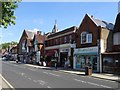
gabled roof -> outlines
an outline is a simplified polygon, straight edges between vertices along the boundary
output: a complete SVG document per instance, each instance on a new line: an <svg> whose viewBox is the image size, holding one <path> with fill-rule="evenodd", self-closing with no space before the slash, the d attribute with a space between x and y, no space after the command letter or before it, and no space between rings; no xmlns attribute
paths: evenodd
<svg viewBox="0 0 120 90"><path fill-rule="evenodd" d="M120 13L117 14L119 15L117 15L114 28L114 32L120 32Z"/></svg>
<svg viewBox="0 0 120 90"><path fill-rule="evenodd" d="M40 35L36 34L35 36L38 42L39 43L43 44L44 43L44 39L45 39L43 35Z"/></svg>
<svg viewBox="0 0 120 90"><path fill-rule="evenodd" d="M31 39L27 38L26 41L26 42L28 46L32 46Z"/></svg>
<svg viewBox="0 0 120 90"><path fill-rule="evenodd" d="M90 16L87 14L87 16L97 25L95 26L100 26L104 28L106 28L110 30L113 30L114 26L113 24L102 20L100 20Z"/></svg>
<svg viewBox="0 0 120 90"><path fill-rule="evenodd" d="M30 30L25 30L26 33L29 39L33 39L35 32L29 31Z"/></svg>

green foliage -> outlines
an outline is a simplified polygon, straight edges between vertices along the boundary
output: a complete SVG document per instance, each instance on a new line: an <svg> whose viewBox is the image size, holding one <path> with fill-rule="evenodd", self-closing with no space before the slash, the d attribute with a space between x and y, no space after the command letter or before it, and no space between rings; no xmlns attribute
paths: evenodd
<svg viewBox="0 0 120 90"><path fill-rule="evenodd" d="M5 49L9 48L10 45L17 45L18 43L13 41L11 42L0 44L2 45L2 49Z"/></svg>
<svg viewBox="0 0 120 90"><path fill-rule="evenodd" d="M8 26L13 24L14 25L15 25L15 21L16 17L14 15L15 10L18 6L18 2L22 1L20 0L0 0L0 27L2 27L7 28Z"/></svg>

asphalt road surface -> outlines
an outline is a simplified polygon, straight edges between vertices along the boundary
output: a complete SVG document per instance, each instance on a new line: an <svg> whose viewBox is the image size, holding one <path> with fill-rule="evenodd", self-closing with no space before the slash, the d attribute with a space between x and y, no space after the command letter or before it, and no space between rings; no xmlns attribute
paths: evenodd
<svg viewBox="0 0 120 90"><path fill-rule="evenodd" d="M72 74L66 73L56 70L52 70L40 69L32 67L27 66L24 64L20 64L8 62L4 62L3 60L2 65L2 74L5 79L15 88L107 88L105 89L110 88L118 88L119 86L117 82L113 81L106 80L102 79L95 78L88 76Z"/></svg>

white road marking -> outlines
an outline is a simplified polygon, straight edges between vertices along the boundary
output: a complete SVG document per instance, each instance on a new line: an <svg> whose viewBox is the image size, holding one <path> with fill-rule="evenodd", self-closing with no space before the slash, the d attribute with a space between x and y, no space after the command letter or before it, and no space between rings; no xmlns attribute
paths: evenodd
<svg viewBox="0 0 120 90"><path fill-rule="evenodd" d="M75 79L73 80L78 81L84 83L88 83L86 82L81 80Z"/></svg>
<svg viewBox="0 0 120 90"><path fill-rule="evenodd" d="M49 74L48 72L44 72L42 73Z"/></svg>
<svg viewBox="0 0 120 90"><path fill-rule="evenodd" d="M27 78L30 80L31 80L31 78Z"/></svg>
<svg viewBox="0 0 120 90"><path fill-rule="evenodd" d="M26 78L27 78L27 76L23 76Z"/></svg>
<svg viewBox="0 0 120 90"><path fill-rule="evenodd" d="M60 75L51 73L48 74L55 76L60 77Z"/></svg>
<svg viewBox="0 0 120 90"><path fill-rule="evenodd" d="M39 80L38 81L40 85L45 85L47 83L45 81Z"/></svg>
<svg viewBox="0 0 120 90"><path fill-rule="evenodd" d="M112 87L101 85L99 85L105 88L112 88Z"/></svg>
<svg viewBox="0 0 120 90"><path fill-rule="evenodd" d="M90 78L98 80L106 81L113 82L117 82L115 81L107 80L98 78L92 77L87 77Z"/></svg>
<svg viewBox="0 0 120 90"><path fill-rule="evenodd" d="M33 80L33 82L37 83L37 80Z"/></svg>
<svg viewBox="0 0 120 90"><path fill-rule="evenodd" d="M13 86L0 74L0 78L11 88L9 89L15 90Z"/></svg>
<svg viewBox="0 0 120 90"><path fill-rule="evenodd" d="M29 68L29 70L35 71L37 70L33 69Z"/></svg>
<svg viewBox="0 0 120 90"><path fill-rule="evenodd" d="M47 88L51 88L53 87L47 86Z"/></svg>
<svg viewBox="0 0 120 90"><path fill-rule="evenodd" d="M113 88L108 86L107 86L94 83L90 82L87 82L82 80L74 79L75 81L79 81L80 82L89 84L102 87L107 88Z"/></svg>
<svg viewBox="0 0 120 90"><path fill-rule="evenodd" d="M22 76L26 74L25 73L21 73Z"/></svg>
<svg viewBox="0 0 120 90"><path fill-rule="evenodd" d="M99 86L101 85L93 83L91 82L86 82L89 84L97 86Z"/></svg>
<svg viewBox="0 0 120 90"><path fill-rule="evenodd" d="M60 77L60 75L52 73L44 72L43 73L54 76Z"/></svg>

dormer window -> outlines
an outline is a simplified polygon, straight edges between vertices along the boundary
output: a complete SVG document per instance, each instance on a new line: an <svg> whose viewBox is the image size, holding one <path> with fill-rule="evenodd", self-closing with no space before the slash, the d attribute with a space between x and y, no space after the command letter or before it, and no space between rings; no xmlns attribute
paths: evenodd
<svg viewBox="0 0 120 90"><path fill-rule="evenodd" d="M87 32L82 32L81 35L81 44L92 43L92 34Z"/></svg>

